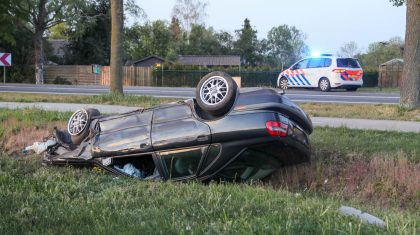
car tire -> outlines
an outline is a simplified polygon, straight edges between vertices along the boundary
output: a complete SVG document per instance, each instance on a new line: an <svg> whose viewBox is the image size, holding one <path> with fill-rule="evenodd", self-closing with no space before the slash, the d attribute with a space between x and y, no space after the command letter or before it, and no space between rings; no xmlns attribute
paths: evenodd
<svg viewBox="0 0 420 235"><path fill-rule="evenodd" d="M321 78L319 81L319 89L324 92L328 92L331 89L330 82L327 78Z"/></svg>
<svg viewBox="0 0 420 235"><path fill-rule="evenodd" d="M96 109L92 109L90 108L88 109L80 109L74 112L72 116L70 118L68 122L67 129L68 133L71 135L71 139L73 144L78 145L87 137L89 133L89 129L92 118L96 116L100 116L100 112Z"/></svg>
<svg viewBox="0 0 420 235"><path fill-rule="evenodd" d="M283 77L281 78L280 79L279 84L279 88L283 90L287 90L288 88L288 82L287 78Z"/></svg>
<svg viewBox="0 0 420 235"><path fill-rule="evenodd" d="M201 109L216 117L226 114L231 108L236 98L238 88L236 83L231 76L223 72L216 71L208 74L203 77L197 85L195 94L197 103Z"/></svg>
<svg viewBox="0 0 420 235"><path fill-rule="evenodd" d="M358 88L346 88L347 92L348 91L354 92L357 91Z"/></svg>

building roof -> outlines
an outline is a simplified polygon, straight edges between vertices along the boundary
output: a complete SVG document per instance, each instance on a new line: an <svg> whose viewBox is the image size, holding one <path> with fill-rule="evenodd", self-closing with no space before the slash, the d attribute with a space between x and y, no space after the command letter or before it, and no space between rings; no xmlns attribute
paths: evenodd
<svg viewBox="0 0 420 235"><path fill-rule="evenodd" d="M138 63L139 63L152 59L156 59L161 61L164 62L173 64L174 62L171 61L156 55L150 55L152 56L148 56L138 60L128 60L125 65L128 66L134 65Z"/></svg>
<svg viewBox="0 0 420 235"><path fill-rule="evenodd" d="M70 43L69 41L61 39L51 39L49 40L48 40L53 49L53 50L52 54L58 57L64 57L66 48Z"/></svg>
<svg viewBox="0 0 420 235"><path fill-rule="evenodd" d="M239 66L240 64L240 56L233 55L233 56L229 55L213 56L191 55L183 55L179 56L178 61L181 65L190 65L211 66Z"/></svg>
<svg viewBox="0 0 420 235"><path fill-rule="evenodd" d="M398 58L394 58L394 59L388 61L380 65L381 66L385 66L395 64L402 64L404 63L403 59Z"/></svg>

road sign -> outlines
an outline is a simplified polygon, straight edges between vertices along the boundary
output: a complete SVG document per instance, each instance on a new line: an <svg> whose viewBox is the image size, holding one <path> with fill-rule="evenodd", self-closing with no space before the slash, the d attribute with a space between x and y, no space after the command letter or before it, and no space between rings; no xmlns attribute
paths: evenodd
<svg viewBox="0 0 420 235"><path fill-rule="evenodd" d="M12 65L12 54L10 53L0 53L0 66L3 66L7 67Z"/></svg>
<svg viewBox="0 0 420 235"><path fill-rule="evenodd" d="M101 72L101 66L97 64L92 64L92 73L96 74L100 74Z"/></svg>

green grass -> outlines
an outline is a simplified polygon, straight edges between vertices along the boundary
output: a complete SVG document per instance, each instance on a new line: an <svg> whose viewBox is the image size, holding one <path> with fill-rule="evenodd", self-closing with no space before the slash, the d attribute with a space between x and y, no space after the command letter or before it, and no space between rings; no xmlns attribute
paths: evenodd
<svg viewBox="0 0 420 235"><path fill-rule="evenodd" d="M407 109L401 108L397 105L381 105L351 104L335 104L301 103L300 106L309 114L314 117L327 117L350 118L393 120L420 121L420 109ZM0 93L0 102L42 102L65 103L105 104L131 106L143 107L146 108L165 103L178 101L182 99L158 98L147 96L125 95L124 96L112 94L89 96L54 95L46 96L42 94L20 93Z"/></svg>
<svg viewBox="0 0 420 235"><path fill-rule="evenodd" d="M348 129L344 127L338 128L316 128L311 137L313 147L317 150L341 155L345 155L351 153L357 153L361 155L366 159L375 155L394 156L401 153L414 163L420 163L420 134L416 133L404 133L383 131L361 130Z"/></svg>
<svg viewBox="0 0 420 235"><path fill-rule="evenodd" d="M20 93L0 93L0 102L23 102L27 103L40 102L65 103L74 103L97 104L122 105L125 106L137 106L146 108L158 105L162 103L167 103L177 101L181 99L169 98L157 98L150 96L139 96L127 94L123 95L113 94L107 94L90 96L66 95L54 95L48 94L47 96L44 94Z"/></svg>
<svg viewBox="0 0 420 235"><path fill-rule="evenodd" d="M398 93L400 92L400 88L382 88L382 89L378 87L365 87L357 89L359 90L357 91L361 92L368 92L385 93Z"/></svg>
<svg viewBox="0 0 420 235"><path fill-rule="evenodd" d="M72 233L83 234L113 234L117 233L132 234L326 234L415 234L419 220L414 213L374 209L359 204L355 206L369 211L386 220L388 226L383 229L361 223L358 219L340 215L337 211L340 205L350 202L319 195L300 193L291 193L286 190L275 190L264 185L219 184L204 185L200 183L143 182L132 179L99 174L85 169L76 169L69 167L44 168L40 166L39 157L30 157L14 159L4 156L0 158L0 234L23 234L27 233L40 234Z"/></svg>
<svg viewBox="0 0 420 235"><path fill-rule="evenodd" d="M312 117L325 117L348 118L366 119L387 120L393 120L416 121L420 121L420 109L404 109L397 105L380 105L358 104L329 104L321 103L323 104L313 103L302 103L298 105Z"/></svg>

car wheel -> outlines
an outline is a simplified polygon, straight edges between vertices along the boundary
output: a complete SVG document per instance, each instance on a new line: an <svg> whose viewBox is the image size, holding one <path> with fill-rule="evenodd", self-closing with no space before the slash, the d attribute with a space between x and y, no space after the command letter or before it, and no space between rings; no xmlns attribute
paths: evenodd
<svg viewBox="0 0 420 235"><path fill-rule="evenodd" d="M319 89L324 92L326 92L330 90L331 89L329 80L326 78L321 78L319 82Z"/></svg>
<svg viewBox="0 0 420 235"><path fill-rule="evenodd" d="M80 109L76 111L75 111L71 117L70 118L67 127L67 129L71 137L73 144L78 145L86 138L89 133L89 127L93 116L100 116L100 112L96 109Z"/></svg>
<svg viewBox="0 0 420 235"><path fill-rule="evenodd" d="M348 88L345 90L349 91L353 91L351 92L357 91L358 88Z"/></svg>
<svg viewBox="0 0 420 235"><path fill-rule="evenodd" d="M216 71L208 74L202 78L197 86L196 91L196 100L200 108L214 116L218 116L223 115L230 110L236 98L238 88L236 83L231 76L223 72Z"/></svg>
<svg viewBox="0 0 420 235"><path fill-rule="evenodd" d="M282 77L279 82L279 87L283 90L287 90L288 88L288 82L287 78L283 77Z"/></svg>

